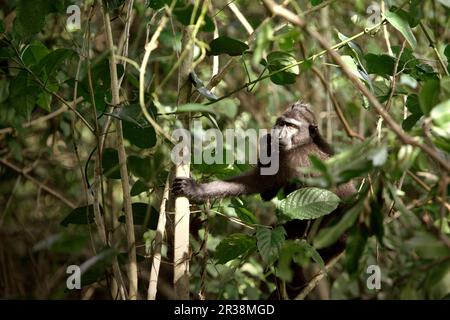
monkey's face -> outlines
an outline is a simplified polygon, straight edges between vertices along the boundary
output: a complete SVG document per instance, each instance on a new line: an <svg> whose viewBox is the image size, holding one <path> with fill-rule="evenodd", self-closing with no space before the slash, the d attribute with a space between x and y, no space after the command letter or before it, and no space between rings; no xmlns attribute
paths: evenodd
<svg viewBox="0 0 450 320"><path fill-rule="evenodd" d="M275 124L274 128L278 137L281 150L288 151L312 142L310 127L315 125L315 120L314 115L306 105L300 103L296 103L286 110L283 115L278 118Z"/></svg>
<svg viewBox="0 0 450 320"><path fill-rule="evenodd" d="M309 132L309 124L306 120L302 118L298 119L287 117L283 115L277 119L274 129L276 130L275 133L278 134L279 143L281 150L288 151L309 143L311 142L311 138Z"/></svg>

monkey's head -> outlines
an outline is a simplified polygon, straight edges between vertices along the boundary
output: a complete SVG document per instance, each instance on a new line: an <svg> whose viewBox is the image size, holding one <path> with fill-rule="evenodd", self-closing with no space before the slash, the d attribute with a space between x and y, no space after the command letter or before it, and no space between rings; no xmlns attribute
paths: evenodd
<svg viewBox="0 0 450 320"><path fill-rule="evenodd" d="M314 115L309 106L300 102L297 102L289 107L281 116L277 118L274 129L278 130L278 137L281 150L287 151L295 149L313 142L318 134L317 123Z"/></svg>

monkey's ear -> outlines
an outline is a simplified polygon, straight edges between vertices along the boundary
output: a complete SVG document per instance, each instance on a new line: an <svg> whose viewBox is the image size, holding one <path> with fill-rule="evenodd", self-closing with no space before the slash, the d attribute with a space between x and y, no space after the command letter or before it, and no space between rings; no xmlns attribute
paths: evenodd
<svg viewBox="0 0 450 320"><path fill-rule="evenodd" d="M319 135L318 126L314 125L310 125L309 128L309 133L310 135L313 139Z"/></svg>

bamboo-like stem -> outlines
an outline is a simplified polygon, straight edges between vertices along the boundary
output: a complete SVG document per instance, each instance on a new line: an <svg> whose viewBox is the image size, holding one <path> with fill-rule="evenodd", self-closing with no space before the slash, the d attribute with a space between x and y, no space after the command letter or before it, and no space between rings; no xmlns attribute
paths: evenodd
<svg viewBox="0 0 450 320"><path fill-rule="evenodd" d="M164 234L166 223L166 204L169 197L170 183L170 175L166 181L166 182L161 203L158 221L155 238L155 244L152 263L150 272L150 276L147 300L155 300L156 298L158 278L159 274L161 259L161 249L164 238Z"/></svg>
<svg viewBox="0 0 450 320"><path fill-rule="evenodd" d="M128 265L128 270L129 290L128 294L129 299L133 300L137 299L138 289L138 275L136 255L136 248L133 218L130 191L130 184L126 162L127 158L124 144L121 120L115 118L117 148L119 159L119 163L123 196L123 205L125 213L126 223L126 230L128 249L128 256L129 260ZM102 0L102 11L107 41L107 46L110 52L109 65L111 81L112 103L115 107L120 104L119 83L117 72L117 65L115 57L115 51L109 14Z"/></svg>

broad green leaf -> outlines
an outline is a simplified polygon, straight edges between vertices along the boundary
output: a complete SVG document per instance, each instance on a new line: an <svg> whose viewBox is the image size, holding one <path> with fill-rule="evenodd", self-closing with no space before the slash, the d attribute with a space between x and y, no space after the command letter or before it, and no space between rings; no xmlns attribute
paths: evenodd
<svg viewBox="0 0 450 320"><path fill-rule="evenodd" d="M300 74L300 69L294 56L288 53L280 51L275 51L268 54L267 58L268 68L271 73L287 68L287 69L275 74L270 77L271 81L279 85L292 84L296 82L296 76ZM288 68L286 67L292 66L292 67Z"/></svg>
<svg viewBox="0 0 450 320"><path fill-rule="evenodd" d="M146 203L133 203L132 205L133 221L134 225L141 225L150 229L156 230L159 217L159 213L154 207L150 206ZM127 221L125 215L121 215L118 219L119 222L124 223Z"/></svg>
<svg viewBox="0 0 450 320"><path fill-rule="evenodd" d="M22 59L24 64L28 67L35 65L41 61L50 51L49 50L45 45L38 41L34 41L24 49L22 55Z"/></svg>
<svg viewBox="0 0 450 320"><path fill-rule="evenodd" d="M255 216L250 210L243 206L233 206L235 205L231 206L234 208L237 215L241 220L247 223L254 224L256 223L256 218Z"/></svg>
<svg viewBox="0 0 450 320"><path fill-rule="evenodd" d="M36 104L36 96L43 90L37 86L37 84L30 78L29 74L25 71L21 71L10 83L10 95L9 99L12 105L18 114L28 119Z"/></svg>
<svg viewBox="0 0 450 320"><path fill-rule="evenodd" d="M14 22L14 29L22 36L30 36L39 32L44 26L47 13L47 0L19 0L17 7L17 14L16 18Z"/></svg>
<svg viewBox="0 0 450 320"><path fill-rule="evenodd" d="M39 66L39 70L44 73L48 78L55 73L61 66L63 62L76 56L77 56L76 52L70 49L66 49L60 48L62 49L57 49L53 51L48 54L40 61Z"/></svg>
<svg viewBox="0 0 450 320"><path fill-rule="evenodd" d="M364 56L367 64L367 72L370 74L374 74L386 77L392 76L395 64L395 59L391 56L384 54L378 55L370 53Z"/></svg>
<svg viewBox="0 0 450 320"><path fill-rule="evenodd" d="M131 172L136 176L143 179L145 181L150 181L152 176L152 172L151 159L150 157L141 157L133 155L130 155L127 159L127 164Z"/></svg>
<svg viewBox="0 0 450 320"><path fill-rule="evenodd" d="M428 115L433 107L439 102L440 86L439 80L435 79L431 79L426 81L421 90L419 96L420 106L423 114Z"/></svg>
<svg viewBox="0 0 450 320"><path fill-rule="evenodd" d="M234 118L237 113L237 109L239 103L237 99L226 98L220 101L214 103L210 105L206 105L195 103L190 103L182 105L177 107L176 112L182 113L187 112L199 112L213 115L217 116L222 115L228 118Z"/></svg>
<svg viewBox="0 0 450 320"><path fill-rule="evenodd" d="M120 179L121 177L120 173L119 160L117 150L111 148L107 148L103 150L102 165L103 169L103 173L107 178L114 179Z"/></svg>
<svg viewBox="0 0 450 320"><path fill-rule="evenodd" d="M417 41L407 21L394 12L389 11L385 13L386 20L403 35L413 49L417 46Z"/></svg>
<svg viewBox="0 0 450 320"><path fill-rule="evenodd" d="M130 195L132 196L136 196L144 192L148 191L149 187L141 180L137 180L133 185L132 190L131 188Z"/></svg>
<svg viewBox="0 0 450 320"><path fill-rule="evenodd" d="M402 128L406 131L410 131L414 126L420 119L423 115L422 113L414 113L406 118L402 123Z"/></svg>
<svg viewBox="0 0 450 320"><path fill-rule="evenodd" d="M156 133L153 127L151 126L146 127L142 127L130 122L126 121L122 122L123 126L123 134L124 138L128 140L131 144L143 149L155 147L156 143Z"/></svg>
<svg viewBox="0 0 450 320"><path fill-rule="evenodd" d="M214 256L218 264L223 264L246 254L256 249L256 242L255 238L248 235L242 234L233 234L222 240L216 248Z"/></svg>
<svg viewBox="0 0 450 320"><path fill-rule="evenodd" d="M346 269L349 274L353 274L358 271L359 261L364 251L367 242L368 236L366 229L357 225L355 225L352 229L350 236L347 242L346 253L345 265Z"/></svg>
<svg viewBox="0 0 450 320"><path fill-rule="evenodd" d="M279 209L287 216L292 219L297 219L304 220L315 219L328 214L337 208L340 201L339 197L329 190L311 187L312 188L303 188L290 193L287 198L282 200L279 205Z"/></svg>
<svg viewBox="0 0 450 320"><path fill-rule="evenodd" d="M423 113L420 107L419 98L417 94L412 94L407 97L406 105L408 110L408 111L412 113L413 114L423 114Z"/></svg>
<svg viewBox="0 0 450 320"><path fill-rule="evenodd" d="M87 205L89 206L85 206L79 207L73 210L61 221L61 225L66 227L70 224L81 225L89 224L94 222L94 210L93 205Z"/></svg>
<svg viewBox="0 0 450 320"><path fill-rule="evenodd" d="M348 210L342 217L337 224L320 230L313 242L315 248L319 249L327 247L336 242L343 233L353 225L362 211L364 207L364 197L360 197L362 198Z"/></svg>
<svg viewBox="0 0 450 320"><path fill-rule="evenodd" d="M209 43L210 49L209 54L214 55L227 54L231 56L237 56L242 55L244 51L248 50L248 45L238 40L224 36L220 36Z"/></svg>
<svg viewBox="0 0 450 320"><path fill-rule="evenodd" d="M265 262L270 263L274 261L278 256L281 249L284 243L286 233L283 227L279 226L274 229L270 229L263 227L258 227L256 231L257 245L260 253Z"/></svg>
<svg viewBox="0 0 450 320"><path fill-rule="evenodd" d="M351 56L347 55L342 55L342 59L344 63L353 75L359 78L364 82L369 85L369 86L373 92L373 90L372 85L370 77L366 74L364 70L360 69L355 61Z"/></svg>

